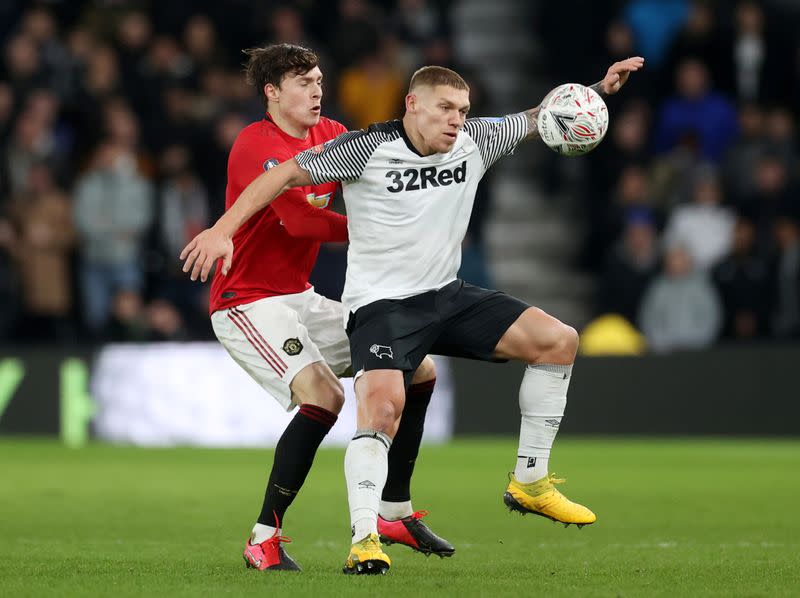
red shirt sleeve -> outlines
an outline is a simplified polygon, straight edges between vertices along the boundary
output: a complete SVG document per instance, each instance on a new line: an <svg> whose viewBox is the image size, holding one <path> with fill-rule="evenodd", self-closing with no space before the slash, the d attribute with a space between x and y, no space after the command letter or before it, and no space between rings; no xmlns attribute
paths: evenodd
<svg viewBox="0 0 800 598"><path fill-rule="evenodd" d="M308 203L303 188L294 188L286 191L275 199L270 205L289 234L294 237L314 240L322 242L342 242L348 239L346 217L325 209L314 207ZM269 158L282 162L293 158L290 148L273 147L269 156L264 158L264 149L258 145L245 142L237 144L232 148L230 162L234 167L229 169L229 177L237 188L244 189L257 177L264 172L264 161Z"/></svg>
<svg viewBox="0 0 800 598"><path fill-rule="evenodd" d="M240 135L231 149L228 170L228 183L231 188L238 190L243 190L256 178L264 172L264 161L269 158L277 158L283 161L283 157L273 156L263 157L264 151ZM225 207L229 209L239 196L229 198L230 204Z"/></svg>
<svg viewBox="0 0 800 598"><path fill-rule="evenodd" d="M323 242L342 242L348 240L347 227L347 218L330 210L318 208L310 205L301 189L294 188L287 191L271 203L272 207L280 219L287 232L294 237L312 239Z"/></svg>

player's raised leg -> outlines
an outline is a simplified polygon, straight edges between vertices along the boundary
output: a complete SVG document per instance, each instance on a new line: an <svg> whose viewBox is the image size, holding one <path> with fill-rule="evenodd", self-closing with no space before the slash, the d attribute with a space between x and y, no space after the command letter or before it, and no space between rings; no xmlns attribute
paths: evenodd
<svg viewBox="0 0 800 598"><path fill-rule="evenodd" d="M382 542L388 545L396 543L402 544L426 555L434 554L442 557L451 556L456 551L451 543L434 533L423 520L428 511L414 511L411 500L410 483L423 434L425 417L436 381L436 371L434 361L427 356L415 373L407 392L403 413L388 456L388 476L383 490L378 519L378 531Z"/></svg>
<svg viewBox="0 0 800 598"><path fill-rule="evenodd" d="M509 328L496 346L495 357L521 360L527 363L519 394L521 417L520 435L516 466L503 500L510 509L523 513L533 513L567 524L574 523L581 526L596 521L596 515L587 508L569 500L555 488L555 484L563 482L547 472L551 449L565 410L566 397L578 344L578 336L575 330L535 307L530 307Z"/></svg>
<svg viewBox="0 0 800 598"><path fill-rule="evenodd" d="M388 454L398 427L405 401L405 385L402 370L379 370L366 371L358 377L355 384L357 403L357 430L347 449L345 456L345 473L352 527L352 546L343 570L347 574L385 574L391 565L389 557L383 552L379 538L377 524L382 492L387 479L388 463Z"/></svg>

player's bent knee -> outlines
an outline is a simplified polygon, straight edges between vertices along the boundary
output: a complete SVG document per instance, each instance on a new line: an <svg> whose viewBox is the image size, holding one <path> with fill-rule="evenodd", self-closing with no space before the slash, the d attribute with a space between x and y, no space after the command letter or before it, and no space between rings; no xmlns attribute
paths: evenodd
<svg viewBox="0 0 800 598"><path fill-rule="evenodd" d="M546 348L541 356L537 361L541 363L570 364L574 362L578 347L579 341L579 335L573 327L559 322L559 328L553 340L552 345Z"/></svg>
<svg viewBox="0 0 800 598"><path fill-rule="evenodd" d="M366 419L362 420L368 427L385 433L393 437L403 409L405 399L404 394L390 389L378 387L370 390L359 397L359 410L366 415Z"/></svg>
<svg viewBox="0 0 800 598"><path fill-rule="evenodd" d="M401 411L397 409L396 405L390 401L383 400L373 405L369 411L369 427L393 437L396 431Z"/></svg>
<svg viewBox="0 0 800 598"><path fill-rule="evenodd" d="M338 415L344 404L344 390L338 379L324 363L314 363L300 371L292 382L291 387L294 402L298 404L309 403L327 410Z"/></svg>
<svg viewBox="0 0 800 598"><path fill-rule="evenodd" d="M345 398L344 395L344 391L340 384L335 386L331 386L320 392L318 406L338 415L343 407Z"/></svg>
<svg viewBox="0 0 800 598"><path fill-rule="evenodd" d="M435 363L430 356L426 356L415 372L411 383L414 384L429 382L436 379L436 368Z"/></svg>

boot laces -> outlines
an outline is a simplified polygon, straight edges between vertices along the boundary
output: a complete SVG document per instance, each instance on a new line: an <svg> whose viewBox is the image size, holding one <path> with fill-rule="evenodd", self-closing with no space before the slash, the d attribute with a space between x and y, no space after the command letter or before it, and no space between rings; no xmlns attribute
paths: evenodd
<svg viewBox="0 0 800 598"><path fill-rule="evenodd" d="M280 521L275 511L272 512L275 518L275 526L276 530L274 534L264 542L275 548L279 547L280 543L287 543L287 544L292 542L291 538L287 536L280 535Z"/></svg>

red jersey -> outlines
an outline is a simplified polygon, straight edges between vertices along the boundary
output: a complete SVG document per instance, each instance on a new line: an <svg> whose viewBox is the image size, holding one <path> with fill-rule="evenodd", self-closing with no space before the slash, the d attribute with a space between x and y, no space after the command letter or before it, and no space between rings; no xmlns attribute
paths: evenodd
<svg viewBox="0 0 800 598"><path fill-rule="evenodd" d="M264 209L252 216L233 236L234 250L232 265L226 277L216 268L210 291L210 312L254 301L266 297L298 293L311 288L308 279L316 260L321 242L347 241L347 221L345 217L327 209L339 183L290 188ZM240 132L231 150L228 163L228 179L226 193L226 209L230 208L244 189L261 173L301 152L331 139L347 130L342 124L322 117L303 140L287 135L268 117L247 127Z"/></svg>

